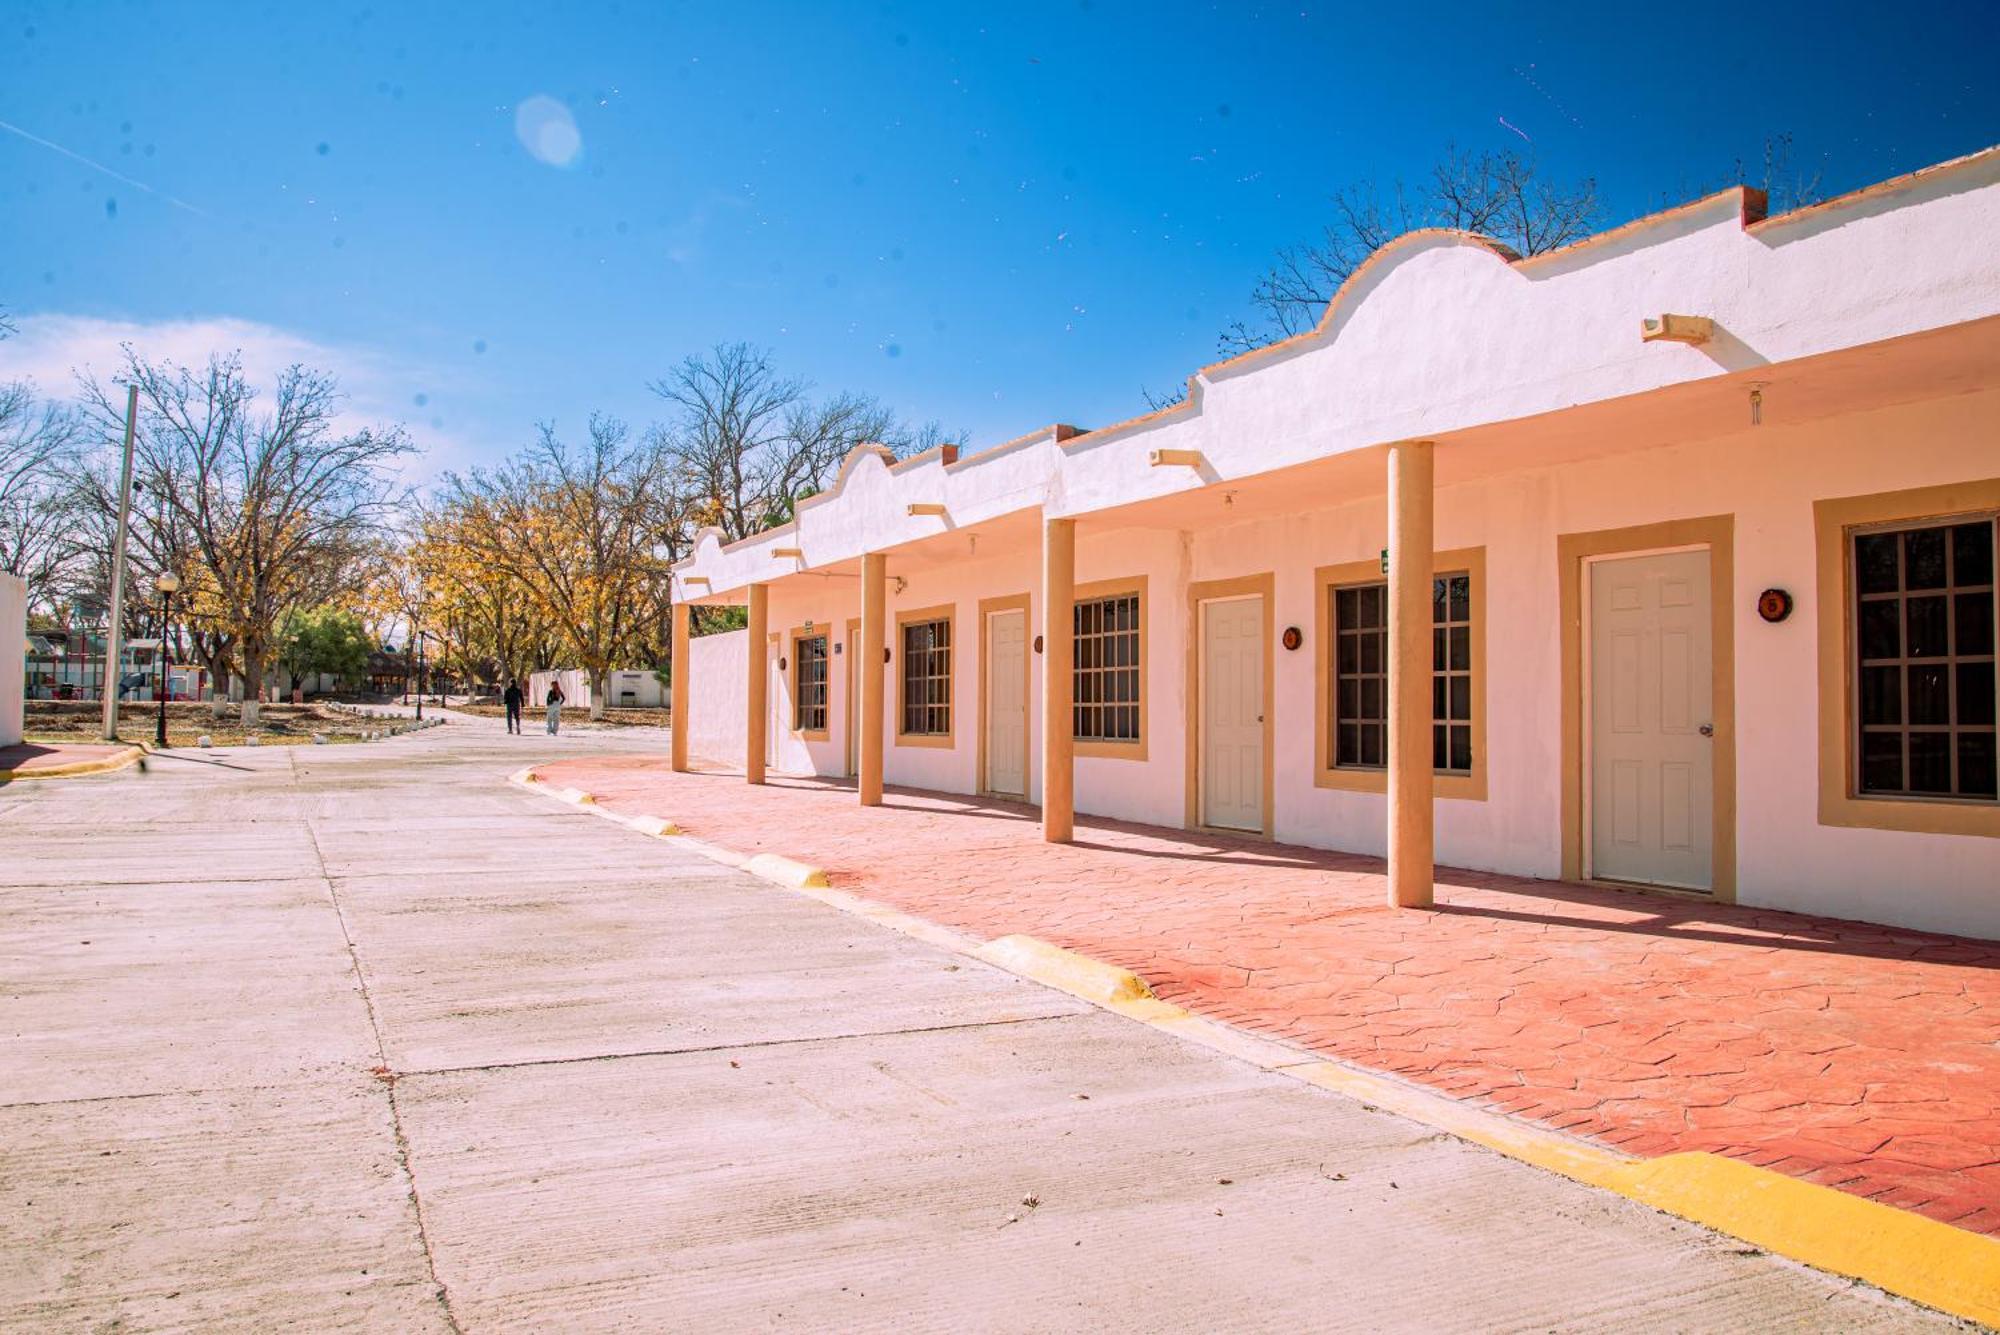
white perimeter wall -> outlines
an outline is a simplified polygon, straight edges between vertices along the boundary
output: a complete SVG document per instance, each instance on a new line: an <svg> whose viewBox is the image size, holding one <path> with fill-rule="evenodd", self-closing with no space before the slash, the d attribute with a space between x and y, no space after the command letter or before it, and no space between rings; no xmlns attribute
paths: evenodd
<svg viewBox="0 0 2000 1335"><path fill-rule="evenodd" d="M1907 489L2000 475L2000 394L1985 392L1790 427L1770 425L1713 441L1512 474L1440 489L1435 537L1438 549L1485 546L1488 800L1440 800L1437 851L1443 865L1555 878L1561 862L1558 534L1733 513L1738 876L1738 902L2000 938L2000 839L1821 826L1818 822L1816 499ZM1307 640L1298 652L1274 651L1275 823L1279 840L1372 854L1384 851L1384 799L1314 786L1315 568L1376 557L1386 540L1385 502L1379 494L1344 507L1190 533L1133 529L1079 538L1078 583L1138 574L1147 576L1149 731L1146 761L1077 760L1077 810L1177 827L1185 817L1186 584L1273 571L1275 627L1300 626ZM955 605L954 744L946 749L895 745L896 669L885 669L885 777L889 783L960 792L978 791L979 600L1034 591L1040 552L1024 548L908 576L890 611ZM792 732L788 674L776 670L794 626L832 622L838 641L859 609L855 581L830 579L771 588L769 662L776 768L797 773L846 774L849 655L833 658L829 740L807 743ZM742 635L697 640L693 697L696 753L741 762ZM1755 614L1756 595L1769 586L1791 590L1798 608L1786 622L1768 625ZM1030 800L1039 800L1040 707L1038 680L1029 697ZM1039 597L1030 612L1029 637L1041 632Z"/></svg>
<svg viewBox="0 0 2000 1335"><path fill-rule="evenodd" d="M0 746L13 745L21 741L24 715L26 583L22 578L0 572Z"/></svg>
<svg viewBox="0 0 2000 1335"><path fill-rule="evenodd" d="M689 641L690 661L691 718L686 722L690 757L733 766L743 765L745 756L747 679L746 675L747 631L735 631L695 637ZM683 720L674 719L671 726L683 727Z"/></svg>

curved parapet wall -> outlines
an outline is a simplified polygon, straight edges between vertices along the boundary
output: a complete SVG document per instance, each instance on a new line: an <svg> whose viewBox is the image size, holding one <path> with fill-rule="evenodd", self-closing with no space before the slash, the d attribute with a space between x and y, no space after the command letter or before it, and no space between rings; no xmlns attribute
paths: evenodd
<svg viewBox="0 0 2000 1335"><path fill-rule="evenodd" d="M878 446L855 451L828 492L801 503L791 523L731 545L705 531L677 572L681 593L711 596L1038 507L1050 516L1075 516L1411 438L1429 438L1716 378L2000 315L2000 150L1988 150L1789 214L1765 219L1761 193L1737 187L1535 257L1519 258L1491 239L1454 231L1416 231L1382 247L1342 285L1316 329L1197 372L1184 403L1088 433L1052 427L959 461L947 450L896 463ZM1710 321L1713 333L1702 345L1642 340L1641 321L1670 312ZM1148 468L1153 450L1200 461L1199 468Z"/></svg>

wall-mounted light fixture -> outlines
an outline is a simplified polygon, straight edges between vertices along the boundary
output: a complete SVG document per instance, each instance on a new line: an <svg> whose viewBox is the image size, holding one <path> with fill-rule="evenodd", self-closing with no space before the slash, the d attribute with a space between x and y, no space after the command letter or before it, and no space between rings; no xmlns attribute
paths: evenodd
<svg viewBox="0 0 2000 1335"><path fill-rule="evenodd" d="M802 548L794 547L774 548L770 554L775 559L803 559L804 554Z"/></svg>
<svg viewBox="0 0 2000 1335"><path fill-rule="evenodd" d="M1156 467L1180 466L1187 467L1199 467L1203 460L1199 450L1165 448L1149 451L1149 466Z"/></svg>
<svg viewBox="0 0 2000 1335"><path fill-rule="evenodd" d="M1294 626L1290 626L1285 629L1281 637L1281 642L1286 651L1296 651L1302 646L1303 638L1301 628Z"/></svg>
<svg viewBox="0 0 2000 1335"><path fill-rule="evenodd" d="M1787 619L1794 609L1794 600L1787 590L1772 588L1763 591L1758 597L1757 608L1760 617L1769 623L1778 623Z"/></svg>
<svg viewBox="0 0 2000 1335"><path fill-rule="evenodd" d="M1038 634L1034 637L1033 644L1033 652L1040 655L1043 651L1043 636Z"/></svg>
<svg viewBox="0 0 2000 1335"><path fill-rule="evenodd" d="M947 514L946 507L940 503L909 503L906 508L906 512L909 517L918 517L922 516L943 517Z"/></svg>

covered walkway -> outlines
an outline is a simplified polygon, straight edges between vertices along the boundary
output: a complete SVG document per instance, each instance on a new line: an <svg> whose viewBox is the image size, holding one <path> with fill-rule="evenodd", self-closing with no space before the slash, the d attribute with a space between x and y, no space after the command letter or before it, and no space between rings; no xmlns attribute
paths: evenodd
<svg viewBox="0 0 2000 1335"><path fill-rule="evenodd" d="M668 816L690 835L742 852L774 851L826 867L836 885L980 937L1028 933L1138 971L1162 997L1222 1020L1644 1156L1691 1149L1723 1153L1988 1234L2000 1235L2000 944L1779 912L1446 869L1438 874L1436 912L1388 908L1381 861L1264 841L1079 818L1074 844L1045 843L1034 807L890 788L880 808L857 805L850 783L772 776L762 790L720 770L673 773L666 758L611 757L568 760L540 768L549 781L583 788L612 810Z"/></svg>

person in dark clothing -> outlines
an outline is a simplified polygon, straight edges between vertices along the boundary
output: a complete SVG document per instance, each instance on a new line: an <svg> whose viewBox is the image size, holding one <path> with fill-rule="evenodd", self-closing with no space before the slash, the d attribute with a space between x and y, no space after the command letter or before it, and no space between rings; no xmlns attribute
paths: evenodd
<svg viewBox="0 0 2000 1335"><path fill-rule="evenodd" d="M521 719L524 695L516 679L510 679L503 696L506 718L507 731L511 734L519 734L521 730Z"/></svg>

